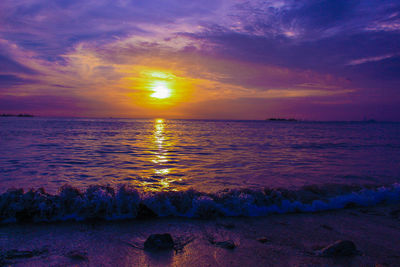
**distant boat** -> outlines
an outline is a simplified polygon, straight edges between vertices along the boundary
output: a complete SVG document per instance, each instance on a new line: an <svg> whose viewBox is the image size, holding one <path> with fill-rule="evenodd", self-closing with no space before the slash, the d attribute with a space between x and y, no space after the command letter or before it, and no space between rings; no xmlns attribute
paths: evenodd
<svg viewBox="0 0 400 267"><path fill-rule="evenodd" d="M279 121L292 122L296 122L299 121L293 118L286 119L284 118L268 118L270 119L266 119L266 121Z"/></svg>
<svg viewBox="0 0 400 267"><path fill-rule="evenodd" d="M0 117L34 117L34 115L28 114L0 114Z"/></svg>

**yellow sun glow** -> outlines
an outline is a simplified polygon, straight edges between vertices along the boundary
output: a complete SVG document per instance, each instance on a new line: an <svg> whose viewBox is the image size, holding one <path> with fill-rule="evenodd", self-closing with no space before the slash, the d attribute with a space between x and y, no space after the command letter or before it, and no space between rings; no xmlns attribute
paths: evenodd
<svg viewBox="0 0 400 267"><path fill-rule="evenodd" d="M171 91L164 82L157 82L153 85L152 90L155 91L151 94L151 98L152 97L160 99L164 99L170 97L171 93Z"/></svg>

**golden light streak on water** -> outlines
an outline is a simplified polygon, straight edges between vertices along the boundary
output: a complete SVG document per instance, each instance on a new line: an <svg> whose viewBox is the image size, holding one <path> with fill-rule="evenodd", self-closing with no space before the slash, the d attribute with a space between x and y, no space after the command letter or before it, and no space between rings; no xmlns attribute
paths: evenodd
<svg viewBox="0 0 400 267"><path fill-rule="evenodd" d="M142 186L147 186L149 191L171 190L176 191L176 189L171 184L172 182L177 181L181 181L181 178L174 178L168 177L172 169L169 167L164 166L169 164L167 147L172 144L167 140L166 135L167 133L165 127L166 127L166 123L164 119L154 119L154 129L151 143L153 147L150 147L150 150L153 151L153 157L151 161L154 165L152 172L154 174L149 177L149 181L141 182ZM155 178L159 181L154 181Z"/></svg>

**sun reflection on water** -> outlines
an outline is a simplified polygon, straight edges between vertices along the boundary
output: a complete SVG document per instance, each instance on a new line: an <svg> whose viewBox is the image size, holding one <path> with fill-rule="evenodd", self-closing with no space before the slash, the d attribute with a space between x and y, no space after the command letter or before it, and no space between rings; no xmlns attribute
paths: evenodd
<svg viewBox="0 0 400 267"><path fill-rule="evenodd" d="M151 161L154 165L152 170L153 174L153 179L158 179L158 182L148 183L148 190L177 190L170 184L173 182L180 179L174 179L166 176L171 173L172 168L165 166L169 164L168 153L169 153L167 147L171 146L171 141L168 139L166 137L168 133L166 129L166 123L164 119L155 119L154 124L154 130L152 138L152 144L155 146L152 150L154 154Z"/></svg>
<svg viewBox="0 0 400 267"><path fill-rule="evenodd" d="M166 175L170 173L170 169L166 168L167 169L156 169L154 170L155 174L160 175Z"/></svg>

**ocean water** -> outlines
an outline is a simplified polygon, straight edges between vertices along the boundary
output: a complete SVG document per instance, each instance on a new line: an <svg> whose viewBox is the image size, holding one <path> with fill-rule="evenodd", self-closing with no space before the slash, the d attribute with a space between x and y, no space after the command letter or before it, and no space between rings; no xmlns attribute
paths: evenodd
<svg viewBox="0 0 400 267"><path fill-rule="evenodd" d="M146 191L194 189L205 192L214 192L228 188L256 188L271 187L296 188L313 184L387 184L397 182L400 178L400 123L298 122L227 121L101 119L10 118L0 118L0 188L4 190L13 187L29 189L43 187L49 192L56 192L62 185L67 184L80 188L84 188L96 184L108 185L129 184Z"/></svg>
<svg viewBox="0 0 400 267"><path fill-rule="evenodd" d="M20 211L39 210L33 216L43 218L85 218L86 214L100 213L106 218L136 217L139 203L144 203L159 215L198 216L212 212L225 215L264 215L269 212L308 211L343 207L350 203L367 204L399 199L400 159L400 123L366 122L291 122L180 120L92 119L38 118L0 118L0 216L3 221L14 221L17 217L16 205ZM35 189L27 193L9 188ZM69 206L62 205L68 199Z"/></svg>

